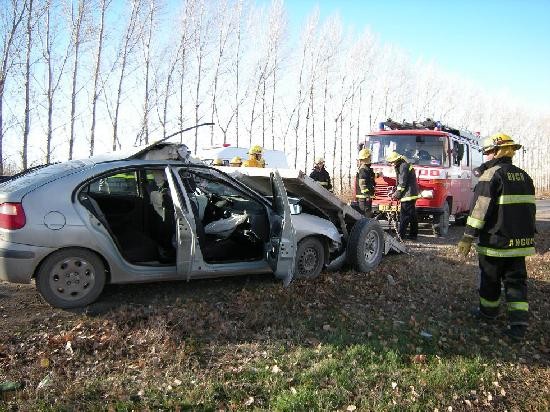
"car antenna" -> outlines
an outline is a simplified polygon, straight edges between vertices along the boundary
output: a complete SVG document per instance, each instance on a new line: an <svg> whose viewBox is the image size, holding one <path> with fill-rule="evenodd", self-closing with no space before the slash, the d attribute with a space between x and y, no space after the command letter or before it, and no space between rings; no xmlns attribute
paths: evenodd
<svg viewBox="0 0 550 412"><path fill-rule="evenodd" d="M178 131L167 136L160 140L158 141L161 142L162 142L176 135L204 126L211 126L216 124L212 122L208 122L206 123L199 124L183 129Z"/></svg>

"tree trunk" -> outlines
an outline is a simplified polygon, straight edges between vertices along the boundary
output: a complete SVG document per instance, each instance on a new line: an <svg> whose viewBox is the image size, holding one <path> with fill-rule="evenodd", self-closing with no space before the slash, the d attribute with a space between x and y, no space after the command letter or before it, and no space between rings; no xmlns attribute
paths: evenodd
<svg viewBox="0 0 550 412"><path fill-rule="evenodd" d="M70 131L69 144L69 153L68 157L70 161L73 157L73 152L75 136L74 123L75 125L76 107L77 83L79 60L79 55L81 43L81 30L85 7L85 0L80 0L78 4L78 12L77 19L73 28L75 53L72 80L71 103Z"/></svg>
<svg viewBox="0 0 550 412"><path fill-rule="evenodd" d="M2 41L4 45L1 65L0 70L0 175L4 173L3 150L4 133L3 118L3 103L5 88L5 86L11 67L14 63L12 59L12 52L11 48L18 33L18 27L22 20L26 9L26 1L24 1L19 12L17 9L17 2L12 3L13 9L13 15L8 27L9 27L9 32L5 33ZM2 7L8 8L5 4Z"/></svg>
<svg viewBox="0 0 550 412"><path fill-rule="evenodd" d="M132 2L132 8L124 39L124 44L120 52L122 55L121 68L116 97L115 110L113 121L112 149L114 152L117 148L117 143L120 145L118 138L118 123L124 79L126 74L126 68L129 54L133 48L135 33L140 6L139 2Z"/></svg>
<svg viewBox="0 0 550 412"><path fill-rule="evenodd" d="M101 10L100 25L98 39L98 43L96 57L96 63L94 73L94 81L92 101L92 116L90 138L90 156L93 156L94 152L95 140L96 111L97 106L97 102L99 95L98 89L98 85L101 63L101 59L103 44L105 15L107 6L107 0L101 0L101 4L100 8Z"/></svg>
<svg viewBox="0 0 550 412"><path fill-rule="evenodd" d="M277 64L277 49L275 52L273 74L273 90L272 95L271 118L271 128L272 146L273 151L275 148L275 135L274 131L275 113L276 80Z"/></svg>
<svg viewBox="0 0 550 412"><path fill-rule="evenodd" d="M353 131L353 113L354 109L355 93L354 93L351 98L350 114L349 123L349 151L348 172L348 186L351 186L351 178L352 158L352 149L353 141L352 137Z"/></svg>
<svg viewBox="0 0 550 412"><path fill-rule="evenodd" d="M179 116L179 129L182 130L184 129L183 124L184 126L184 116L183 112L184 108L184 87L185 71L186 67L185 64L186 52L185 47L182 51L181 64L180 87L180 102L179 107L180 111ZM183 134L184 133L180 132L180 143L183 143Z"/></svg>
<svg viewBox="0 0 550 412"><path fill-rule="evenodd" d="M323 156L326 156L326 105L327 101L328 85L328 67L327 70L325 77L324 97L323 102Z"/></svg>
<svg viewBox="0 0 550 412"><path fill-rule="evenodd" d="M27 30L27 44L26 51L25 74L25 100L24 123L23 137L22 154L22 167L24 171L28 166L27 160L28 139L30 128L30 58L32 43L32 18L33 0L29 0L28 7Z"/></svg>
<svg viewBox="0 0 550 412"><path fill-rule="evenodd" d="M146 48L145 65L145 88L143 112L143 123L142 128L144 139L144 143L147 145L149 142L149 132L150 90L149 86L150 78L151 52L151 42L152 38L154 17L155 7L155 0L150 0L149 20L148 25L149 23L145 47Z"/></svg>

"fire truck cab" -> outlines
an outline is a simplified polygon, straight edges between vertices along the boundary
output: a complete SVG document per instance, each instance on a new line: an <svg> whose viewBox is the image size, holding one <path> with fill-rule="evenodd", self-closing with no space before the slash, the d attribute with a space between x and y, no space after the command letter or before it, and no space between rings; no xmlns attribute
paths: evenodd
<svg viewBox="0 0 550 412"><path fill-rule="evenodd" d="M373 199L373 212L375 216L400 208L390 197L396 186L395 169L384 160L390 152L395 151L406 157L409 162L414 165L418 183L420 196L416 204L419 222L431 223L435 236L443 236L447 234L450 221L463 220L468 214L477 178L472 171L482 163L482 156L479 135L445 126L430 119L423 122L399 123L390 120L380 123L380 130L367 135L363 144L372 151L372 169L381 174L376 179L375 195Z"/></svg>

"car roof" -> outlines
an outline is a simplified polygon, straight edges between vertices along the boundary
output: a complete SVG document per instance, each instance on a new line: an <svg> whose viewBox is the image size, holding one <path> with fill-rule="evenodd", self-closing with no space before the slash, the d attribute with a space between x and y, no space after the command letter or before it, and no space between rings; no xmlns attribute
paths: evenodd
<svg viewBox="0 0 550 412"><path fill-rule="evenodd" d="M190 156L186 145L175 143L170 143L163 140L146 145L109 153L102 154L85 159L71 160L59 163L39 166L29 169L0 184L0 202L11 201L19 201L27 193L43 185L73 173L79 172L87 168L95 168L101 164L121 162L120 167L138 164L145 159L149 163L156 163L163 164L180 161L193 162L197 161Z"/></svg>

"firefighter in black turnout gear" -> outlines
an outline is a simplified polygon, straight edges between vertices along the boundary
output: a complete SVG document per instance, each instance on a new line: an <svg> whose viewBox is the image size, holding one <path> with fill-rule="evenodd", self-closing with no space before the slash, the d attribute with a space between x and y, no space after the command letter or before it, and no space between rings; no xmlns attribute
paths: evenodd
<svg viewBox="0 0 550 412"><path fill-rule="evenodd" d="M524 337L528 323L528 310L525 256L534 254L535 215L536 209L533 183L531 177L523 170L512 164L512 158L521 145L515 143L510 136L500 133L485 139L483 146L483 153L489 159L474 172L480 177L476 186L470 215L467 220L464 235L458 245L458 252L466 257L475 238L479 238L477 249L480 269L479 308L475 312L476 316L492 319L498 315L502 281L504 286L510 328L505 331L507 335L516 340Z"/></svg>
<svg viewBox="0 0 550 412"><path fill-rule="evenodd" d="M365 148L359 151L357 160L358 166L355 182L355 186L356 200L360 211L367 217L371 217L372 213L372 197L374 196L375 180L375 175L371 167L371 154L370 150Z"/></svg>
<svg viewBox="0 0 550 412"><path fill-rule="evenodd" d="M399 229L399 235L403 240L404 238L415 240L418 234L418 222L416 210L416 200L419 198L418 193L418 185L415 172L413 166L407 162L403 156L396 152L391 152L386 159L387 162L394 165L396 174L396 190L392 195L392 199L401 201ZM406 232L409 225L409 235L406 237Z"/></svg>
<svg viewBox="0 0 550 412"><path fill-rule="evenodd" d="M320 157L315 160L314 167L309 177L316 181L326 189L332 192L332 186L330 176L328 172L325 168L325 162L324 158Z"/></svg>

